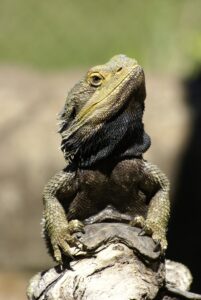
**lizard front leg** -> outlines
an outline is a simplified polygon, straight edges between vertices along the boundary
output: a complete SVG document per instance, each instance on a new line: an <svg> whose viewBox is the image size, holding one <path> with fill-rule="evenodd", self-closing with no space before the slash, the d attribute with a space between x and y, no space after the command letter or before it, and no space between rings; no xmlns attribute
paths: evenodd
<svg viewBox="0 0 201 300"><path fill-rule="evenodd" d="M81 243L74 237L71 235L75 232L79 231L83 231L83 224L77 220L73 220L69 222L67 220L65 211L62 205L58 199L58 194L64 193L66 198L70 198L76 193L75 178L74 174L63 171L61 171L54 176L47 184L44 189L43 198L44 210L43 215L44 223L44 231L48 237L51 246L50 253L53 249L53 256L56 261L60 263L62 262L62 253L68 256L72 257L74 253L73 248L77 248L78 251L83 248Z"/></svg>
<svg viewBox="0 0 201 300"><path fill-rule="evenodd" d="M142 173L143 175L140 184L140 188L147 194L153 191L155 191L151 198L148 209L147 215L145 220L142 216L137 216L131 224L142 228L145 233L152 236L153 240L160 244L163 251L165 251L167 247L166 235L169 217L170 212L169 189L169 182L166 176L154 165L143 160Z"/></svg>

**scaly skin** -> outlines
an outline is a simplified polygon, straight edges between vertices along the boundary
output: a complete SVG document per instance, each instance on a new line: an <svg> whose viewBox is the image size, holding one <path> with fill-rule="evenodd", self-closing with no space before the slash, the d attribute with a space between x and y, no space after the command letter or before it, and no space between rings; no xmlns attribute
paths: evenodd
<svg viewBox="0 0 201 300"><path fill-rule="evenodd" d="M64 210L61 204L57 198L57 192L61 191L65 192L66 196L68 197L72 194L74 189L73 174L61 171L54 176L48 183L45 187L43 201L44 199L44 213L43 217L45 221L45 233L48 234L53 249L55 261L61 262L62 258L60 249L67 255L71 256L70 246L76 245L79 249L80 244L81 245L79 241L72 237L72 233L79 231L83 231L83 224L77 220L73 220L67 223L66 215Z"/></svg>
<svg viewBox="0 0 201 300"><path fill-rule="evenodd" d="M131 225L139 227L143 229L146 234L151 235L156 242L160 242L162 249L166 250L167 246L166 233L169 217L170 210L169 195L169 182L167 178L158 168L158 167L147 162L144 162L144 172L147 176L147 180L145 179L142 183L142 189L149 190L149 181L152 181L160 187L151 199L148 210L147 214L146 219L142 216L136 216L132 222L131 220Z"/></svg>
<svg viewBox="0 0 201 300"><path fill-rule="evenodd" d="M145 161L142 155L150 145L149 137L144 131L142 119L145 95L145 83L143 70L134 60L122 55L118 55L112 58L107 64L91 68L85 76L71 91L68 96L63 110L60 115L60 131L62 138L62 150L67 161L67 168L55 175L45 187L43 199L44 205L44 233L50 253L57 262L62 263L65 255L72 257L81 253L87 255L87 250L72 233L84 230L84 225L108 220L128 223L142 228L143 233L151 235L154 240L161 245L163 251L167 248L166 233L170 210L169 197L169 183L165 175L156 167Z"/></svg>

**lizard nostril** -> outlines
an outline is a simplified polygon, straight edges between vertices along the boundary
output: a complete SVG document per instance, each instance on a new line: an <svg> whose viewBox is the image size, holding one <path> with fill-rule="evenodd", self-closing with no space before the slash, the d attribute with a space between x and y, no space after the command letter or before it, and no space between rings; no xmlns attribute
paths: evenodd
<svg viewBox="0 0 201 300"><path fill-rule="evenodd" d="M120 72L122 69L122 67L119 67L117 70L117 72Z"/></svg>

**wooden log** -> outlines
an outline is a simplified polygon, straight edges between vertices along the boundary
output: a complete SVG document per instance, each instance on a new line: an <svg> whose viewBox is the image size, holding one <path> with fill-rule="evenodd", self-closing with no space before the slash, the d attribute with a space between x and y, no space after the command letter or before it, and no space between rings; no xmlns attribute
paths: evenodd
<svg viewBox="0 0 201 300"><path fill-rule="evenodd" d="M104 300L109 299L118 300L165 299L163 300L178 299L201 299L201 296L187 292L190 286L192 279L190 272L186 267L180 264L169 261L165 262L165 258L150 237L139 235L140 229L132 227L126 224L118 223L99 223L97 224L87 225L85 229L85 234L79 234L78 237L88 248L89 257L83 257L81 252L75 256L75 260L66 261L64 267L58 266L51 269L37 274L30 281L27 293L29 300L59 300L71 300L75 299L80 300Z"/></svg>

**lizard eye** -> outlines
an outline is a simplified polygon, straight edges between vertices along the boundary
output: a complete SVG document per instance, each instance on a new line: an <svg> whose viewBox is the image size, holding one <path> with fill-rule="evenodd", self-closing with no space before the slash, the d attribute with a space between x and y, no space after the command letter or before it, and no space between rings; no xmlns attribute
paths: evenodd
<svg viewBox="0 0 201 300"><path fill-rule="evenodd" d="M89 84L95 87L97 87L101 85L103 80L103 76L101 74L97 73L93 73L89 75L88 80Z"/></svg>

